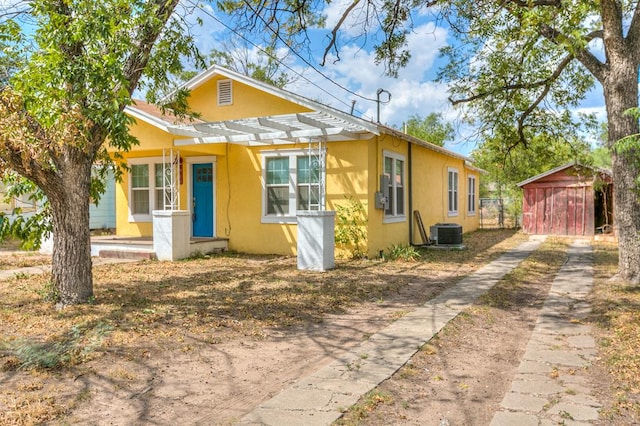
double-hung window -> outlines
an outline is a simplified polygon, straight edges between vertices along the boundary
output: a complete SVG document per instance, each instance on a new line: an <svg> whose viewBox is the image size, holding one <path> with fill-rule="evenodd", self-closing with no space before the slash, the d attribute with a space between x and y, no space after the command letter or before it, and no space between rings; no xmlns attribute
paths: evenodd
<svg viewBox="0 0 640 426"><path fill-rule="evenodd" d="M266 159L266 189L267 193L266 212L267 215L289 215L289 210L290 174L289 157L273 157Z"/></svg>
<svg viewBox="0 0 640 426"><path fill-rule="evenodd" d="M165 192L169 189L165 186L164 169L162 159L157 157L152 158L142 158L129 160L130 203L129 216L129 220L133 222L139 221L144 222L152 221L152 210L165 210Z"/></svg>
<svg viewBox="0 0 640 426"><path fill-rule="evenodd" d="M131 196L130 208L132 216L145 215L150 215L150 195L149 164L134 164L130 166Z"/></svg>
<svg viewBox="0 0 640 426"><path fill-rule="evenodd" d="M307 156L297 156L297 210L320 210L320 172L319 161L317 157L305 155Z"/></svg>
<svg viewBox="0 0 640 426"><path fill-rule="evenodd" d="M454 168L448 168L448 216L458 216L458 170Z"/></svg>
<svg viewBox="0 0 640 426"><path fill-rule="evenodd" d="M473 175L469 175L467 180L468 182L467 206L468 215L476 215L476 177Z"/></svg>
<svg viewBox="0 0 640 426"><path fill-rule="evenodd" d="M399 154L385 151L383 156L384 160L384 174L387 178L388 188L380 188L388 197L388 201L385 207L385 222L403 221L406 220L405 205L405 157Z"/></svg>
<svg viewBox="0 0 640 426"><path fill-rule="evenodd" d="M296 210L319 210L323 202L323 198L320 185L324 172L321 168L318 151L298 150L283 150L281 151L269 151L263 152L263 210L262 221L267 223L274 222L295 222Z"/></svg>

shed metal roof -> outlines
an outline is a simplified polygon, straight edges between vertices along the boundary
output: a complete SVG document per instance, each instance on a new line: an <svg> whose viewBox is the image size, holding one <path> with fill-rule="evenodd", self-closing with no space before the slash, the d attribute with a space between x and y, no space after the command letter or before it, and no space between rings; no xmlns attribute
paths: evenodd
<svg viewBox="0 0 640 426"><path fill-rule="evenodd" d="M596 172L603 173L607 175L611 175L610 171L586 165L580 163L576 161L573 161L566 164L562 165L550 170L527 179L516 184L518 187L522 187L530 183L534 182L543 178L572 167L577 166L590 169Z"/></svg>

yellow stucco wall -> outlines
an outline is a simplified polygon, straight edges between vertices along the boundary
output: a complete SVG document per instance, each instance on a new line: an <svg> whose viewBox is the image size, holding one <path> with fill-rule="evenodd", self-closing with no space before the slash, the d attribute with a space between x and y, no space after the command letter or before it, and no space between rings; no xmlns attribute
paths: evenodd
<svg viewBox="0 0 640 426"><path fill-rule="evenodd" d="M296 236L297 228L295 224L262 223L262 152L266 148L248 148L243 146L211 144L201 147L197 151L179 150L184 163L181 190L181 208L188 209L189 157L210 155L216 157L215 194L216 236L229 238L229 248L240 252L290 254L296 254ZM375 208L375 193L379 188L379 177L383 170L383 152L391 152L405 156L408 165L408 143L388 137L363 141L336 142L327 144L326 207L331 210L347 203L347 196L353 197L366 205L368 224L367 229L368 245L366 251L371 258L395 244L408 244L409 221L414 219L409 207L407 192L405 202L406 220L396 223L384 223L383 210ZM466 170L463 161L414 145L412 149L412 209L420 211L427 234L431 225L442 222L462 224L464 233L478 228L479 215L471 216L467 213L466 178L468 173L474 174L479 184L478 172ZM122 184L117 186L116 196L117 208L117 235L152 236L152 223L129 222L128 199L128 177L126 173ZM448 216L447 205L447 174L450 166L459 170L459 211L457 216ZM127 158L156 157L161 156L161 151L133 151ZM413 243L421 243L420 235L414 222L413 231ZM306 149L306 144L280 146L280 149Z"/></svg>
<svg viewBox="0 0 640 426"><path fill-rule="evenodd" d="M189 104L193 110L202 113L201 119L208 121L214 121L284 114L306 112L310 110L279 97L268 94L236 81L232 81L232 90L233 104L217 106L217 85L219 80L226 80L226 77L216 76L193 90L189 99Z"/></svg>
<svg viewBox="0 0 640 426"><path fill-rule="evenodd" d="M368 251L369 257L378 257L381 250L386 250L394 244L408 244L408 234L409 224L408 220L394 223L385 223L384 210L375 208L375 192L380 190L380 177L384 172L384 166L383 161L385 151L386 152L404 156L405 162L405 197L404 202L405 208L405 212L408 212L408 206L407 202L408 198L406 178L407 174L407 155L408 143L397 139L389 135L382 135L375 138L373 142L375 145L370 155L372 156L372 170L375 170L371 177L370 184L372 188L370 196L370 207L369 244Z"/></svg>
<svg viewBox="0 0 640 426"><path fill-rule="evenodd" d="M130 127L130 133L138 139L139 144L132 146L130 151L122 154L125 164L130 160L152 158L161 163L164 150L167 156L172 148L174 153L181 158L180 208L188 211L188 168L187 159L195 157L220 156L224 157L226 150L226 145L218 144L196 145L187 147L173 147L173 140L184 138L170 134L141 120L137 120L135 124ZM129 211L129 174L125 172L121 183L116 183L115 197L116 201L116 235L123 236L152 236L152 222L131 221Z"/></svg>
<svg viewBox="0 0 640 426"><path fill-rule="evenodd" d="M274 147L264 148L247 148L240 146L229 146L229 179L227 179L227 166L225 160L218 160L218 193L217 197L218 211L217 232L219 236L229 237L229 247L234 250L245 252L262 253L296 254L297 248L297 227L295 223L262 223L262 151L272 151ZM327 144L326 205L328 209L335 209L337 205L346 203L346 195L353 196L366 203L368 179L367 174L367 156L362 154L362 150L368 149L368 141L338 142ZM293 144L279 147L282 150L307 150L308 144ZM231 195L228 215L226 209L229 192Z"/></svg>
<svg viewBox="0 0 640 426"><path fill-rule="evenodd" d="M413 175L414 196L413 201L413 210L419 210L427 235L429 231L429 227L438 223L455 223L461 225L464 233L479 229L478 196L480 177L478 172L467 169L463 160L448 156L441 153L418 146L414 146L412 150L412 157L414 162ZM448 176L449 168L457 169L458 173L458 215L450 215L448 211ZM476 176L476 186L475 190L476 202L476 215L470 215L468 211L467 178L469 174ZM413 233L414 243L421 243L421 238L417 226L414 226Z"/></svg>

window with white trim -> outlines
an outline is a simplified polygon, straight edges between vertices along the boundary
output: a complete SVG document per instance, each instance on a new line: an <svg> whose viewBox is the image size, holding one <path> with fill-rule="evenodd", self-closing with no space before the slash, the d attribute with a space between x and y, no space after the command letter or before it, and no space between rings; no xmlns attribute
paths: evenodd
<svg viewBox="0 0 640 426"><path fill-rule="evenodd" d="M458 169L452 168L448 168L448 216L454 216L458 215Z"/></svg>
<svg viewBox="0 0 640 426"><path fill-rule="evenodd" d="M405 157L399 154L385 151L383 156L384 166L384 173L388 180L388 187L386 190L381 188L382 192L388 193L388 202L385 209L385 219L392 218L403 220L405 219Z"/></svg>
<svg viewBox="0 0 640 426"><path fill-rule="evenodd" d="M311 157L307 156L297 156L297 210L320 210L320 168L318 158L313 156Z"/></svg>
<svg viewBox="0 0 640 426"><path fill-rule="evenodd" d="M232 90L232 80L228 79L224 80L217 80L217 105L220 106L232 105L233 101Z"/></svg>
<svg viewBox="0 0 640 426"><path fill-rule="evenodd" d="M129 189L130 193L129 204L129 220L133 222L148 222L152 221L152 210L164 210L164 195L166 188L164 184L163 171L163 165L160 158L140 158L129 160Z"/></svg>
<svg viewBox="0 0 640 426"><path fill-rule="evenodd" d="M263 179L264 183L263 206L263 221L268 222L272 221L277 222L289 218L293 221L297 210L320 210L322 199L320 184L324 172L321 168L317 150L310 155L308 150L289 150L279 151L263 152Z"/></svg>
<svg viewBox="0 0 640 426"><path fill-rule="evenodd" d="M289 215L289 194L290 190L289 177L289 157L275 157L266 159L266 172L267 206L266 215Z"/></svg>
<svg viewBox="0 0 640 426"><path fill-rule="evenodd" d="M150 197L149 164L135 164L130 167L131 196L130 209L132 215L150 215Z"/></svg>
<svg viewBox="0 0 640 426"><path fill-rule="evenodd" d="M468 188L467 201L468 215L476 215L476 177L473 175L468 175Z"/></svg>

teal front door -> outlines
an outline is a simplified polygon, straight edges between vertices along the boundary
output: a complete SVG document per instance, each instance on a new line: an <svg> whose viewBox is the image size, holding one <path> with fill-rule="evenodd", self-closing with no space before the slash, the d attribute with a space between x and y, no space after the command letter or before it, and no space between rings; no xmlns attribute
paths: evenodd
<svg viewBox="0 0 640 426"><path fill-rule="evenodd" d="M213 167L212 163L192 164L192 222L192 233L194 237L213 237Z"/></svg>

